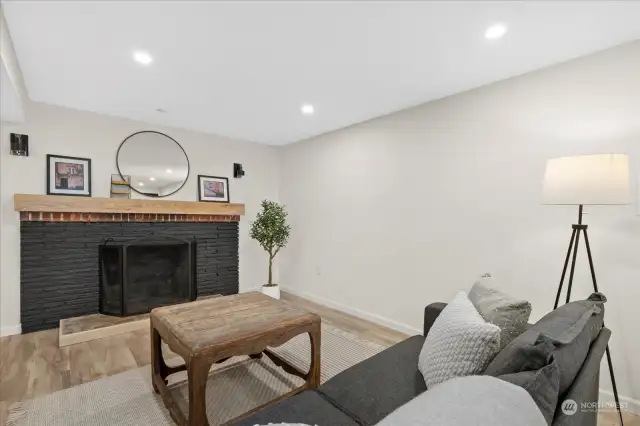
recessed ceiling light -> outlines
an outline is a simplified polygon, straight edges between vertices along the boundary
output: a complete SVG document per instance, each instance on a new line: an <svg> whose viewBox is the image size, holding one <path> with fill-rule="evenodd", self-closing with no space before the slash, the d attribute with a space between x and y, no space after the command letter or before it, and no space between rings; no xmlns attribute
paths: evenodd
<svg viewBox="0 0 640 426"><path fill-rule="evenodd" d="M166 173L172 173L172 169L166 169Z"/></svg>
<svg viewBox="0 0 640 426"><path fill-rule="evenodd" d="M144 51L134 51L133 56L134 60L144 65L149 65L153 60L153 59L149 53Z"/></svg>
<svg viewBox="0 0 640 426"><path fill-rule="evenodd" d="M139 186L144 186L144 183L143 182L139 182Z"/></svg>
<svg viewBox="0 0 640 426"><path fill-rule="evenodd" d="M507 29L506 25L502 24L496 24L489 27L488 27L485 33L485 38L490 39L498 39L502 37L506 34L507 30Z"/></svg>
<svg viewBox="0 0 640 426"><path fill-rule="evenodd" d="M155 177L150 177L149 180L151 181L155 181Z"/></svg>
<svg viewBox="0 0 640 426"><path fill-rule="evenodd" d="M301 107L301 112L305 115L312 115L314 112L314 106L310 104L303 104Z"/></svg>

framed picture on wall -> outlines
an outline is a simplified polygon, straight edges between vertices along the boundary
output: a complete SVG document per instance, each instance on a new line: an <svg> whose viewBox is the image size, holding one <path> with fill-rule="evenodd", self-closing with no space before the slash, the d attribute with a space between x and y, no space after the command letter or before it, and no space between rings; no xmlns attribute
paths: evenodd
<svg viewBox="0 0 640 426"><path fill-rule="evenodd" d="M219 177L198 175L198 197L199 201L210 202L229 202L230 198L229 193L229 187L228 178L224 177Z"/></svg>
<svg viewBox="0 0 640 426"><path fill-rule="evenodd" d="M47 195L91 196L91 159L47 154Z"/></svg>

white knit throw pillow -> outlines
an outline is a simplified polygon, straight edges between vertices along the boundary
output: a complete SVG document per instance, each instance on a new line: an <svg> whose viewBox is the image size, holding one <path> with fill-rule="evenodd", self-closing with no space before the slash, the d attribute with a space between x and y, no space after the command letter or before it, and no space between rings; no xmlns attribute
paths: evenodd
<svg viewBox="0 0 640 426"><path fill-rule="evenodd" d="M464 292L459 292L451 303L446 306L437 318L429 331L419 356L418 367L424 378L428 389L452 378L481 374L499 351L501 331L499 327L485 321Z"/></svg>

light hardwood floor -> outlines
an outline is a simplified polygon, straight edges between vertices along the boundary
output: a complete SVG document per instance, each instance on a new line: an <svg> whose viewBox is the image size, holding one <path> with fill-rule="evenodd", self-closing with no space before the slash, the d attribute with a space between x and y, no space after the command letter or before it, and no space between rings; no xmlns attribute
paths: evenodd
<svg viewBox="0 0 640 426"><path fill-rule="evenodd" d="M9 407L15 402L33 398L149 364L150 356L149 330L139 330L101 339L61 348L58 347L58 329L34 333L0 338L0 425L5 425ZM391 345L405 339L407 335L372 323L284 292L283 300L317 313L322 316L323 322L384 345ZM599 426L612 426L617 424L614 412L601 415ZM640 418L630 415L625 420L625 426L640 426Z"/></svg>

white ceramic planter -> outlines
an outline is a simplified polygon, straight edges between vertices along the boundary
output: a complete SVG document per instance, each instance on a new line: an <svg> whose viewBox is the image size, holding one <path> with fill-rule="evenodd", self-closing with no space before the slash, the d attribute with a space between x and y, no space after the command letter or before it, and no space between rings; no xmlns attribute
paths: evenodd
<svg viewBox="0 0 640 426"><path fill-rule="evenodd" d="M261 287L262 291L262 293L266 295L275 299L280 299L280 289L279 285L274 285L276 286L263 286Z"/></svg>

